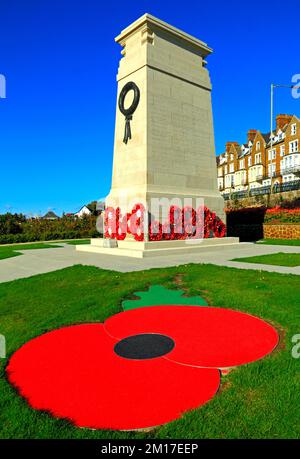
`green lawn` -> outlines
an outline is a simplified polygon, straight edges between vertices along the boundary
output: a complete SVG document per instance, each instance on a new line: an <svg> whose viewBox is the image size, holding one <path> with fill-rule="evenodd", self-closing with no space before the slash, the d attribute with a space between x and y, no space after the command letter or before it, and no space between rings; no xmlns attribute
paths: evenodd
<svg viewBox="0 0 300 459"><path fill-rule="evenodd" d="M292 240L286 239L265 239L257 242L257 244L272 245L281 245L296 246L300 246L300 239L290 239Z"/></svg>
<svg viewBox="0 0 300 459"><path fill-rule="evenodd" d="M81 239L77 240L73 240L65 241L67 244L72 245L91 244L90 243L90 239ZM64 242L63 240L62 242Z"/></svg>
<svg viewBox="0 0 300 459"><path fill-rule="evenodd" d="M151 285L162 285L166 287L184 289L190 296L200 295L211 305L244 311L265 319L278 328L282 339L278 349L270 357L238 368L222 379L221 390L211 401L201 408L185 414L181 419L158 428L149 433L104 431L75 428L65 420L56 420L46 413L32 410L8 383L5 376L6 359L0 363L0 438L83 438L87 439L162 438L180 439L207 438L300 438L300 359L293 359L291 355L292 344L291 339L293 335L300 333L300 277L250 270L245 270L207 265L189 265L172 268L149 270L143 272L121 273L84 266L77 266L38 276L0 284L0 333L6 336L8 357L24 343L41 334L59 327L77 323L103 321L108 317L121 311L121 303L126 298L130 298L135 292L144 290Z"/></svg>
<svg viewBox="0 0 300 459"><path fill-rule="evenodd" d="M251 263L255 263L273 265L282 266L295 267L300 265L300 253L285 253L279 252L279 253L257 256L241 258L233 259L232 261L244 262Z"/></svg>
<svg viewBox="0 0 300 459"><path fill-rule="evenodd" d="M42 249L53 248L57 247L61 247L61 246L53 244L41 243L33 243L31 244L18 244L7 246L0 246L0 260L3 259L18 256L23 254L18 251L19 250L23 250Z"/></svg>

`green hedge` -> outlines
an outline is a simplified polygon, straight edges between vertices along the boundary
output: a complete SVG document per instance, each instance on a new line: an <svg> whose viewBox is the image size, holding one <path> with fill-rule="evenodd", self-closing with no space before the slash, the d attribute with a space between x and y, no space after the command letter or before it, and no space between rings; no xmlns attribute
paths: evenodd
<svg viewBox="0 0 300 459"><path fill-rule="evenodd" d="M5 214L0 216L0 244L4 244L24 242L45 241L63 239L73 239L99 237L99 233L96 228L97 217L93 215L91 216L86 216L80 219L65 216L56 220L30 219L23 219L18 215Z"/></svg>

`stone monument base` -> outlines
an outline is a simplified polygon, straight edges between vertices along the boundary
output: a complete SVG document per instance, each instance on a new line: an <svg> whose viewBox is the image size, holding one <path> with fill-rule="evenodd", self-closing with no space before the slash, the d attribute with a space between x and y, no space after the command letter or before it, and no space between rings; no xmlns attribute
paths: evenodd
<svg viewBox="0 0 300 459"><path fill-rule="evenodd" d="M139 258L187 254L201 253L202 250L209 248L221 248L222 246L239 245L239 238L229 237L222 238L212 238L189 241L185 240L140 242L129 240L117 241L118 247L104 247L104 243L105 239L99 238L91 239L91 245L76 245L76 251L86 252L105 255L112 255Z"/></svg>

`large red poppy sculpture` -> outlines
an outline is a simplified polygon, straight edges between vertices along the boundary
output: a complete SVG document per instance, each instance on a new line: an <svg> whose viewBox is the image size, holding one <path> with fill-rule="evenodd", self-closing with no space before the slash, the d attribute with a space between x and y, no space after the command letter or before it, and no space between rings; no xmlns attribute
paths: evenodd
<svg viewBox="0 0 300 459"><path fill-rule="evenodd" d="M55 417L70 419L76 426L100 429L133 430L154 427L179 418L186 411L197 408L213 398L220 386L220 370L252 362L265 356L274 349L278 341L278 335L274 328L258 318L232 310L210 307L164 305L134 309L112 316L102 324L97 323L71 326L50 332L33 339L20 348L11 358L7 370L9 380L34 409L49 411Z"/></svg>

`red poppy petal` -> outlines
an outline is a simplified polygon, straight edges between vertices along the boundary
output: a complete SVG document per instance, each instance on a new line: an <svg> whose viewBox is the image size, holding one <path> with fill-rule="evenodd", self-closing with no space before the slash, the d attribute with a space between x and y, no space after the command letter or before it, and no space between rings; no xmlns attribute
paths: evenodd
<svg viewBox="0 0 300 459"><path fill-rule="evenodd" d="M115 355L114 346L117 341L107 335L102 324L87 324L63 328L43 335L30 341L18 350L11 358L7 371L10 382L19 389L20 394L25 397L33 408L50 411L56 417L67 418L80 427L127 430L145 428L163 424L180 417L183 412L200 406L212 398L218 389L220 381L219 371L214 369L202 369L180 365L162 358L157 358L146 360L129 360Z"/></svg>
<svg viewBox="0 0 300 459"><path fill-rule="evenodd" d="M240 312L222 308L208 307L197 308L193 306L168 306L164 305L147 308L140 308L120 313L108 319L104 324L105 328L109 334L120 339L128 335L143 333L160 333L171 337L175 342L175 347L173 351L164 357L176 362L189 365L211 368L226 368L244 364L257 360L272 352L278 342L278 334L274 328L259 318Z"/></svg>

